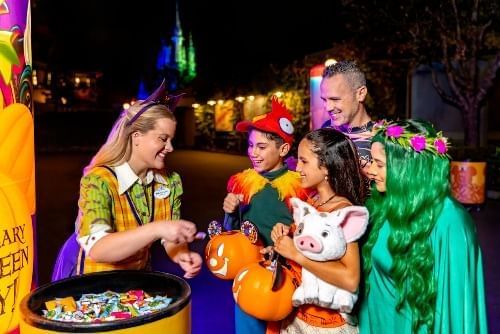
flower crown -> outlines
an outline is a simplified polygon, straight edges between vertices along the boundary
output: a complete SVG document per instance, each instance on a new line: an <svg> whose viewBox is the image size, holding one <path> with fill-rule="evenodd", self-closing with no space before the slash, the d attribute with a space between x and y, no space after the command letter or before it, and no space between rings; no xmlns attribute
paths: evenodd
<svg viewBox="0 0 500 334"><path fill-rule="evenodd" d="M447 153L449 147L448 138L442 136L442 131L437 133L436 137L427 136L423 134L410 132L406 126L397 125L395 122L387 122L385 119L376 123L373 128L376 134L383 133L386 139L396 144L398 144L407 150L411 149L418 153L424 152L428 152L435 155L450 157Z"/></svg>

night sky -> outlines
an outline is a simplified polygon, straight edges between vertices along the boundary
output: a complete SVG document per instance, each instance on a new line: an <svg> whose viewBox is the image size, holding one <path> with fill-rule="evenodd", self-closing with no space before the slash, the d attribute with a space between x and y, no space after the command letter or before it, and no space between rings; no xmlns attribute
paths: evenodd
<svg viewBox="0 0 500 334"><path fill-rule="evenodd" d="M183 32L191 32L195 43L199 79L215 90L247 83L252 76L269 68L270 64L280 66L302 58L306 55L330 48L335 41L342 40L342 18L339 12L339 1L248 1L214 1L178 0ZM32 40L34 60L74 69L103 71L108 82L112 82L113 89L126 93L135 93L142 74L153 71L161 38L170 38L175 22L175 0L141 0L125 6L124 1L91 0L33 0L32 21Z"/></svg>

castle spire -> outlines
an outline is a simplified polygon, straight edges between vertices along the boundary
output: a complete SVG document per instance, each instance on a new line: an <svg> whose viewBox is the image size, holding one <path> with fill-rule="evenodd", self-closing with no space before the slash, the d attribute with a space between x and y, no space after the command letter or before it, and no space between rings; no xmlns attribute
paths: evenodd
<svg viewBox="0 0 500 334"><path fill-rule="evenodd" d="M187 73L186 77L187 81L189 81L193 80L196 76L197 75L196 71L196 67L195 50L193 41L191 32L189 35L188 47L187 52Z"/></svg>
<svg viewBox="0 0 500 334"><path fill-rule="evenodd" d="M182 34L182 30L180 22L179 8L178 1L176 1L176 24L172 36L173 48L174 46L175 63L179 72L182 77L186 70L187 64L186 55L186 51L184 45L184 38Z"/></svg>
<svg viewBox="0 0 500 334"><path fill-rule="evenodd" d="M182 30L181 25L179 12L179 8L178 1L176 1L176 24L174 30L174 36L178 36L182 38Z"/></svg>

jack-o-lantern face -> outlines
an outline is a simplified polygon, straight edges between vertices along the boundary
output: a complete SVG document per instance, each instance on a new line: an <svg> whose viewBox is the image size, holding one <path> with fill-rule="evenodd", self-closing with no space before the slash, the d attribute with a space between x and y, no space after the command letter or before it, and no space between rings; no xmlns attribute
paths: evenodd
<svg viewBox="0 0 500 334"><path fill-rule="evenodd" d="M244 234L239 231L229 231L223 232L213 237L208 243L205 249L205 261L209 269L216 277L228 280L233 279L241 268L250 263L258 262L262 260L262 255L260 252L261 246L252 243Z"/></svg>
<svg viewBox="0 0 500 334"><path fill-rule="evenodd" d="M283 319L293 310L292 299L295 288L293 281L292 276L288 270L283 268L283 281L280 287L274 291L272 290L273 280L273 274L272 270L268 268L265 262L251 263L240 270L234 280L232 289L234 300L242 310L256 318L267 321L278 321Z"/></svg>

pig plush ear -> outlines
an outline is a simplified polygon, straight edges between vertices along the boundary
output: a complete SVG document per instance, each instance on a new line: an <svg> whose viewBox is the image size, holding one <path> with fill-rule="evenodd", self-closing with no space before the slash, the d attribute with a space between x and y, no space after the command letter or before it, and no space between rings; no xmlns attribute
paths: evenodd
<svg viewBox="0 0 500 334"><path fill-rule="evenodd" d="M298 223L302 222L305 215L316 212L318 211L313 207L307 203L295 197L294 197L290 199L290 203L293 209L293 216L294 222L298 224Z"/></svg>
<svg viewBox="0 0 500 334"><path fill-rule="evenodd" d="M334 212L339 214L339 217L342 222L340 225L342 227L346 241L346 242L350 242L354 241L358 239L363 235L366 230L368 223L368 219L369 215L368 211L365 207L361 206L349 206Z"/></svg>

